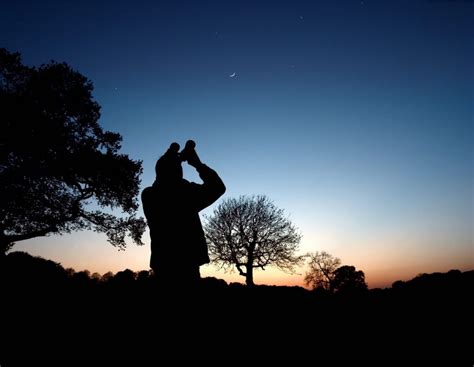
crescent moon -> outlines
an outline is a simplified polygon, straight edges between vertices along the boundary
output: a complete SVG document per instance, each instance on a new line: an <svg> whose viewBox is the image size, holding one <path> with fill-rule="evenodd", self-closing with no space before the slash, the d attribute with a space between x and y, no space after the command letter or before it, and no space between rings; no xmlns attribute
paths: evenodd
<svg viewBox="0 0 474 367"><path fill-rule="evenodd" d="M233 73L229 75L230 78L234 78L236 76L236 72Z"/></svg>

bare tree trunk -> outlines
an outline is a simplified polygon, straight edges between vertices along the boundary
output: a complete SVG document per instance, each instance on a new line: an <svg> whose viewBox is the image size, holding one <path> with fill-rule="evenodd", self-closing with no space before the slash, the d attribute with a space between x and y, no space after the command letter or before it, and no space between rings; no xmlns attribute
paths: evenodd
<svg viewBox="0 0 474 367"><path fill-rule="evenodd" d="M246 278L246 285L250 287L253 287L255 285L253 279L253 268L252 266L248 267L247 265Z"/></svg>
<svg viewBox="0 0 474 367"><path fill-rule="evenodd" d="M248 287L252 287L255 285L253 279L253 251L249 250L248 255L246 267L246 284Z"/></svg>

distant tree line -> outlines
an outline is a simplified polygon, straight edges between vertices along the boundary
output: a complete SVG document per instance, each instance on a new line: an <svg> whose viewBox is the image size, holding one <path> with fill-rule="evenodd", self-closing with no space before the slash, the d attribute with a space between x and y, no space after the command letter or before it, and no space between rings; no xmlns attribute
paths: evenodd
<svg viewBox="0 0 474 367"><path fill-rule="evenodd" d="M1 270L1 278L4 285L32 284L36 285L40 284L45 287L60 285L64 286L71 285L88 286L111 285L127 287L142 284L154 285L152 271L144 270L136 272L128 269L114 273L109 271L102 275L96 272L92 273L88 270L76 271L71 268L64 268L59 263L23 252L10 252L6 257L5 265ZM458 270L452 270L446 273L420 274L408 282L399 280L393 283L391 290L395 292L406 291L410 292L422 290L426 292L436 292L445 289L452 288L455 284L463 287L468 285L467 281L474 285L474 271L462 272ZM357 271L351 266L343 266L334 268L330 283L317 283L326 285L313 286L309 293L351 293L355 296L368 292L363 276L363 272ZM229 285L223 280L211 277L202 279L204 283L213 284L219 284L220 287ZM328 254L317 253L312 255L312 259L328 259ZM311 280L315 284L314 274L307 273L306 277L307 281ZM258 287L272 287L284 289L289 287L267 286ZM233 287L240 285L237 283L231 283ZM373 289L376 294L381 289ZM356 291L365 291L360 294ZM332 258L333 262L338 259Z"/></svg>

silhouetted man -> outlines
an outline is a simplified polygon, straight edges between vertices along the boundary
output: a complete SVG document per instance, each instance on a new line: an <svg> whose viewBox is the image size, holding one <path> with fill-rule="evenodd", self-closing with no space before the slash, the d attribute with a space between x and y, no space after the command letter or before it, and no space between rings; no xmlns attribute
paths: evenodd
<svg viewBox="0 0 474 367"><path fill-rule="evenodd" d="M196 284L200 279L199 266L209 262L207 245L198 212L216 201L225 191L225 185L215 171L201 162L194 148L194 142L188 141L184 150L179 154L179 144L173 142L169 149L157 162L155 167L156 179L152 186L144 189L142 193L142 201L146 218L150 229L151 245L151 253L150 266L160 282L169 285L174 284L179 285L183 284L192 285ZM183 179L182 161L186 161L197 170L204 184L199 184Z"/></svg>

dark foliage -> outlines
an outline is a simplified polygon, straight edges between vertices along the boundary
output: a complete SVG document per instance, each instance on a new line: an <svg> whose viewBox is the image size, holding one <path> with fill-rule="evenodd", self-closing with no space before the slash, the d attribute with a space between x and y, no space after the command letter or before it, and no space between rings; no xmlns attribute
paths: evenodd
<svg viewBox="0 0 474 367"><path fill-rule="evenodd" d="M121 248L126 247L125 238L127 234L139 245L145 228L144 219L135 217L138 206L139 177L142 171L141 162L130 159L127 155L119 153L121 138L119 134L103 130L98 123L101 108L92 98L93 85L88 79L64 63L53 62L36 68L23 65L19 54L0 48L0 188L0 253L8 250L15 242L52 233L64 233L84 229L91 229L105 233L112 244ZM120 209L122 213L118 216L96 208Z"/></svg>
<svg viewBox="0 0 474 367"><path fill-rule="evenodd" d="M365 281L365 275L363 271L357 271L355 267L353 266L344 265L335 270L334 275L331 284L331 289L336 292L344 293L363 292L367 290L367 285Z"/></svg>
<svg viewBox="0 0 474 367"><path fill-rule="evenodd" d="M365 281L365 275L363 271L357 271L355 267L347 265L339 266L341 262L340 259L335 257L324 251L307 254L309 261L309 268L305 275L305 283L320 294L329 293L357 293L367 291L367 285Z"/></svg>

